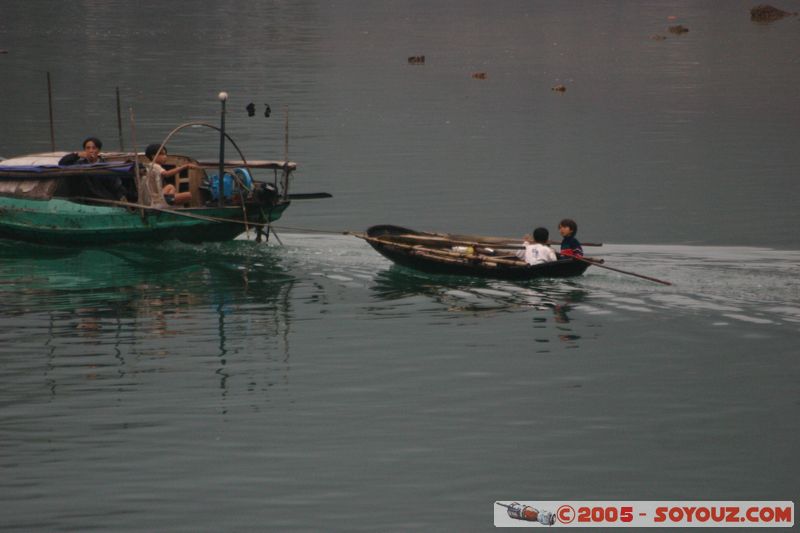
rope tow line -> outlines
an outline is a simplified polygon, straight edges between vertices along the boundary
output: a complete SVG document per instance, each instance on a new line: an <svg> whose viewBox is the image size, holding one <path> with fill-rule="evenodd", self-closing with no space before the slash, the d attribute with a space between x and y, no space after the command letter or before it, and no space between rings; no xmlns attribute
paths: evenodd
<svg viewBox="0 0 800 533"><path fill-rule="evenodd" d="M93 202L131 208L141 208L154 211L162 212L184 217L212 222L240 224L246 227L250 226L265 227L271 226L270 222L264 223L250 222L243 220L228 219L219 217L214 217L173 209L154 206L131 202L125 202L96 198L77 197L76 200L87 200Z"/></svg>
<svg viewBox="0 0 800 533"><path fill-rule="evenodd" d="M323 230L319 229L285 226L277 226L268 222L265 223L208 216L175 209L142 204L138 203L106 199L81 197L77 197L76 200L81 200L129 208L139 208L171 214L204 221L233 224L240 224L246 227L254 227L296 231L337 235L352 235L356 236L364 234L360 232Z"/></svg>

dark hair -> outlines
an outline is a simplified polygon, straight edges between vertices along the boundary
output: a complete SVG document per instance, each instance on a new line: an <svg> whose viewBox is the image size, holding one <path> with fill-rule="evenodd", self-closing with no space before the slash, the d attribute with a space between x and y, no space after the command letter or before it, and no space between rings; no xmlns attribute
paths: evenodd
<svg viewBox="0 0 800 533"><path fill-rule="evenodd" d="M148 159L153 160L159 151L159 148L161 148L161 143L154 143L147 146L145 150L145 154ZM165 145L162 150L165 155L168 153Z"/></svg>
<svg viewBox="0 0 800 533"><path fill-rule="evenodd" d="M574 236L577 232L578 227L575 221L571 219L565 218L559 223L559 227L566 227L570 229L571 231L571 235Z"/></svg>
<svg viewBox="0 0 800 533"><path fill-rule="evenodd" d="M103 144L102 143L98 138L94 137L87 137L83 142L81 147L85 148L88 142L92 142L96 145L98 149L102 149Z"/></svg>
<svg viewBox="0 0 800 533"><path fill-rule="evenodd" d="M546 228L540 227L533 230L533 238L535 242L539 243L546 244L549 238L549 232Z"/></svg>

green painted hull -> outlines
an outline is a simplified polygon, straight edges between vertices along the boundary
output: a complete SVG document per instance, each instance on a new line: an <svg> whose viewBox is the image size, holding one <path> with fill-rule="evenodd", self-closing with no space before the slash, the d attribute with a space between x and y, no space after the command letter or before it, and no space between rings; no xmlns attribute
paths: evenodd
<svg viewBox="0 0 800 533"><path fill-rule="evenodd" d="M173 239L193 243L231 240L245 232L244 214L241 206L192 208L179 211L194 216L230 220L226 222L204 220L162 211L145 210L143 217L140 210L130 211L125 208L82 204L63 199L35 200L12 197L0 197L0 237L56 245L98 245L121 242L155 242ZM263 208L258 205L247 205L247 222L271 222L279 219L290 202L285 202Z"/></svg>

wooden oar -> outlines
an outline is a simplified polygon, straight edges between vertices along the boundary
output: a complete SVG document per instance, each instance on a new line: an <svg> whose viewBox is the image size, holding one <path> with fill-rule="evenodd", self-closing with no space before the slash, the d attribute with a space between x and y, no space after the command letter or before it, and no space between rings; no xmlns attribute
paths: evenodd
<svg viewBox="0 0 800 533"><path fill-rule="evenodd" d="M673 283L666 281L632 272L612 267L610 267L595 261L576 256L570 256L571 258L587 263L591 265L610 270L620 273L633 276L658 283L665 285L671 286Z"/></svg>
<svg viewBox="0 0 800 533"><path fill-rule="evenodd" d="M320 192L318 193L292 193L288 194L288 198L292 200L318 199L328 198L332 198L333 196L332 194L325 192Z"/></svg>

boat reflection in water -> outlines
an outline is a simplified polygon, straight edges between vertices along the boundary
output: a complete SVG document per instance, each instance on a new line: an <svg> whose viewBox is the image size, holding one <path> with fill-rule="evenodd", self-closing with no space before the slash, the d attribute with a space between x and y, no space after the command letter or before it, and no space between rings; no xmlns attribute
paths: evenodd
<svg viewBox="0 0 800 533"><path fill-rule="evenodd" d="M536 331L535 340L544 344L554 338L575 347L581 335L576 332L574 323L570 315L575 307L589 298L589 293L573 281L546 279L516 282L501 281L475 277L428 274L395 265L386 270L379 272L375 277L372 291L382 300L394 301L422 296L444 306L448 313L468 313L479 315L514 312L533 312L533 326Z"/></svg>
<svg viewBox="0 0 800 533"><path fill-rule="evenodd" d="M32 365L46 353L46 371L53 396L62 387L84 387L76 374L79 368L85 379L125 381L127 386L135 386L136 373L169 371L179 366L195 373L200 366L215 373L224 395L227 385L229 359L235 356L270 358L284 378L288 377L289 339L292 312L290 295L295 279L283 264L280 255L266 247L238 241L196 247L175 241L151 246L120 245L99 249L78 249L47 247L0 240L0 289L3 293L0 312L8 325L1 337L5 347L15 347L16 357L28 356L25 365ZM245 342L256 350L241 350Z"/></svg>

